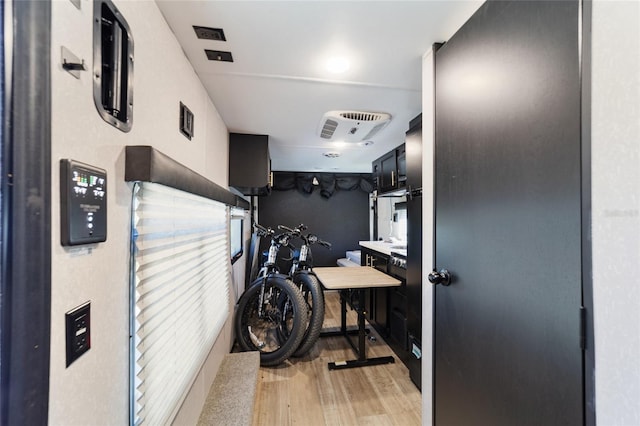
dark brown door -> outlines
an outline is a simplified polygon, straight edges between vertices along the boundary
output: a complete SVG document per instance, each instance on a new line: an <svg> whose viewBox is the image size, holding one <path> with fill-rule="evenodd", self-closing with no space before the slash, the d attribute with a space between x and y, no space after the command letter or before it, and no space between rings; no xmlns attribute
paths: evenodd
<svg viewBox="0 0 640 426"><path fill-rule="evenodd" d="M580 129L580 95L578 37L579 6L577 1L533 1L487 2L436 54L436 266L451 271L451 286L435 286L434 409L435 425L583 425L583 379L580 340L581 278Z"/></svg>

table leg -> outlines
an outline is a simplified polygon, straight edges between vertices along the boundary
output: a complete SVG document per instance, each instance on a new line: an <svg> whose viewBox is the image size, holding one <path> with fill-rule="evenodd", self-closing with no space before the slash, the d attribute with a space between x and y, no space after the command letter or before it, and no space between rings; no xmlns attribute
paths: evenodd
<svg viewBox="0 0 640 426"><path fill-rule="evenodd" d="M358 290L358 295L359 305L357 310L358 320L359 339L358 360L362 361L366 359L365 334L364 330L365 328L365 312L364 308L365 304L365 290L363 289Z"/></svg>
<svg viewBox="0 0 640 426"><path fill-rule="evenodd" d="M367 358L365 342L366 338L365 319L365 289L358 289L358 295L359 305L356 310L358 317L358 349L353 343L345 334L345 336L357 355L357 360L351 360L339 362L332 362L328 363L329 370L343 369L394 363L395 359L391 356L372 358ZM346 315L346 306L344 311Z"/></svg>
<svg viewBox="0 0 640 426"><path fill-rule="evenodd" d="M347 300L346 292L341 291L340 293L341 309L341 331L342 333L346 333L347 329L346 323L347 309L347 303L346 298Z"/></svg>

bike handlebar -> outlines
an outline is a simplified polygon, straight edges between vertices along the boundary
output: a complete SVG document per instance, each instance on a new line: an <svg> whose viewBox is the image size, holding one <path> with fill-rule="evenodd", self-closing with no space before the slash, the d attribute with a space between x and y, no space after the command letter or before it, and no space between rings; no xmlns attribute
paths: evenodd
<svg viewBox="0 0 640 426"><path fill-rule="evenodd" d="M262 226L257 223L253 223L256 229L256 233L260 236L271 236L275 234L274 230L270 228L266 228Z"/></svg>
<svg viewBox="0 0 640 426"><path fill-rule="evenodd" d="M283 230L291 234L296 234L297 232L297 231L286 226L282 225L278 225L278 229Z"/></svg>
<svg viewBox="0 0 640 426"><path fill-rule="evenodd" d="M331 250L332 244L326 241L320 240L316 235L312 234L302 235L302 231L309 229L304 224L300 224L295 228L290 228L284 225L278 225L278 229L282 230L289 234L289 235L301 238L309 245L315 244L319 244Z"/></svg>
<svg viewBox="0 0 640 426"><path fill-rule="evenodd" d="M327 242L322 240L318 240L318 244L319 244L329 249L331 249L332 245L330 242Z"/></svg>
<svg viewBox="0 0 640 426"><path fill-rule="evenodd" d="M306 230L307 228L308 227L303 224L301 224L294 228L293 229L283 225L278 225L278 229L283 230L292 235L293 236L301 236L302 231Z"/></svg>

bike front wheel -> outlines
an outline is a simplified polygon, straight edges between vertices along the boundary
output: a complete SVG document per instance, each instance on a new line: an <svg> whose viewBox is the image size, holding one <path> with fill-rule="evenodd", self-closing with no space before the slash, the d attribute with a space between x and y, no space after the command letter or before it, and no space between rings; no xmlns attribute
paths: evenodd
<svg viewBox="0 0 640 426"><path fill-rule="evenodd" d="M235 327L236 337L241 348L246 351L260 351L261 366L272 366L280 364L290 357L298 348L304 336L308 315L308 307L300 291L292 281L283 277L269 276L252 284L241 297L238 303L235 316Z"/></svg>

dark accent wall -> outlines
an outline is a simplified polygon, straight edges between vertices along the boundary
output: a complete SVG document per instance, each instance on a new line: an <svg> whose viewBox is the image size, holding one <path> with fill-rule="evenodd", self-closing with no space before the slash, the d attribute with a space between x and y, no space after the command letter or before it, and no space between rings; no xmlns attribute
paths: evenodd
<svg viewBox="0 0 640 426"><path fill-rule="evenodd" d="M313 245L314 266L336 266L336 260L345 256L345 251L359 249L358 241L369 239L369 194L361 190L345 191L338 190L329 199L321 197L320 192L317 188L310 194L304 194L296 190L282 191L273 191L269 196L259 197L258 206L258 220L261 225L275 228L280 224L292 227L303 223L308 226L308 232L316 234L321 239L332 243L331 251L319 245ZM269 241L262 239L261 244L261 250L268 248ZM299 246L299 240L293 243Z"/></svg>

